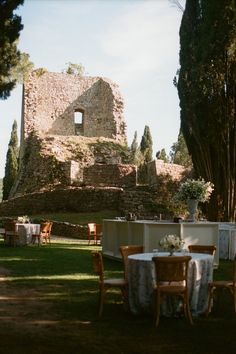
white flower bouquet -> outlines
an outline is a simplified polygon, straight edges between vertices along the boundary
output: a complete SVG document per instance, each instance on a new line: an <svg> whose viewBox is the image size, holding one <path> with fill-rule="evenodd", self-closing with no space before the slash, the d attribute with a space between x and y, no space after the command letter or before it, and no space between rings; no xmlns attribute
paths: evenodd
<svg viewBox="0 0 236 354"><path fill-rule="evenodd" d="M30 220L28 216L26 215L22 216L20 216L17 218L17 222L20 223L28 223Z"/></svg>
<svg viewBox="0 0 236 354"><path fill-rule="evenodd" d="M163 250L170 251L176 251L182 249L183 245L184 245L184 241L178 236L173 234L174 235L166 235L160 240L159 244L162 248Z"/></svg>
<svg viewBox="0 0 236 354"><path fill-rule="evenodd" d="M200 202L205 202L209 201L211 195L214 189L213 187L214 187L213 183L209 182L205 182L205 180L203 179L193 180L195 179L188 179L180 185L179 189L174 198L179 201L184 201L184 202L191 199L194 199Z"/></svg>

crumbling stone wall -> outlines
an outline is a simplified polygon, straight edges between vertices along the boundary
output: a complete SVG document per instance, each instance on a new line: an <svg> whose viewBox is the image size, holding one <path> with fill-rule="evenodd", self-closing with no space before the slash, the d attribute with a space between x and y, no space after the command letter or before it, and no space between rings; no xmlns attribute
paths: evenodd
<svg viewBox="0 0 236 354"><path fill-rule="evenodd" d="M17 182L11 192L11 197L17 196L21 194L49 190L62 186L69 186L74 185L79 186L83 185L104 185L107 176L106 186L123 186L126 182L129 186L135 184L135 176L136 170L135 166L129 164L130 158L130 154L127 146L108 138L88 138L76 136L49 136L41 137L43 136L30 135L26 140L24 153L20 170L18 176ZM88 175L83 171L91 166L93 172ZM96 170L100 171L100 184L96 178ZM103 170L101 172L101 163ZM96 166L98 163L98 170Z"/></svg>
<svg viewBox="0 0 236 354"><path fill-rule="evenodd" d="M108 79L99 77L92 77L46 72L41 75L36 71L32 72L28 80L24 83L23 102L23 111L22 140L28 137L33 131L38 132L41 136L45 134L70 136L78 134L89 137L105 137L114 139L117 141L126 141L126 125L123 118L123 101L117 85ZM82 122L80 127L76 126L74 116L75 112L82 112Z"/></svg>
<svg viewBox="0 0 236 354"><path fill-rule="evenodd" d="M124 165L116 164L106 165L104 169L104 164L97 164L88 167L84 169L84 180L88 185L101 186L107 186L107 185L115 187L136 187L137 170L135 165Z"/></svg>
<svg viewBox="0 0 236 354"><path fill-rule="evenodd" d="M162 180L166 180L164 181L170 180L177 183L186 178L186 176L190 175L191 171L187 169L184 166L170 163L166 163L162 160L156 159L158 160L154 160L148 164L148 182L149 186L156 187L160 187L160 183L163 184Z"/></svg>

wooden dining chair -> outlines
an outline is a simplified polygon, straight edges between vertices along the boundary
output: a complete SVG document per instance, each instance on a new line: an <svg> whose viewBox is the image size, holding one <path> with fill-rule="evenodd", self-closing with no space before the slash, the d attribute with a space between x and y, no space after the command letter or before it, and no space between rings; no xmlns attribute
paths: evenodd
<svg viewBox="0 0 236 354"><path fill-rule="evenodd" d="M96 222L96 232L94 236L94 240L96 245L97 244L99 240L100 244L101 244L103 232L103 225L101 224L97 224Z"/></svg>
<svg viewBox="0 0 236 354"><path fill-rule="evenodd" d="M18 244L19 240L19 236L16 229L16 221L12 220L10 221L6 221L4 225L5 232L4 235L4 241L5 245L13 246L14 247Z"/></svg>
<svg viewBox="0 0 236 354"><path fill-rule="evenodd" d="M103 233L103 229L102 224L92 223L88 223L88 243L89 245L92 239L97 246L98 242L99 241L101 245L101 242Z"/></svg>
<svg viewBox="0 0 236 354"><path fill-rule="evenodd" d="M214 245L201 245L195 244L193 245L189 245L188 248L190 253L204 253L212 255L215 255L216 250L216 246Z"/></svg>
<svg viewBox="0 0 236 354"><path fill-rule="evenodd" d="M90 244L91 239L95 240L96 234L96 223L89 223L87 224L88 228L88 244Z"/></svg>
<svg viewBox="0 0 236 354"><path fill-rule="evenodd" d="M96 251L92 251L91 253L93 265L94 272L99 276L99 317L101 317L103 310L104 299L107 291L111 288L119 288L121 291L123 299L127 298L126 297L126 286L127 284L125 279L123 278L105 278L104 271L104 267L102 254L100 252Z"/></svg>
<svg viewBox="0 0 236 354"><path fill-rule="evenodd" d="M231 280L219 280L213 281L208 284L208 295L209 293L208 302L208 307L206 315L208 316L211 310L212 305L214 300L214 293L220 290L221 289L228 289L232 294L233 296L234 310L236 314L236 253L234 258L233 265L233 276Z"/></svg>
<svg viewBox="0 0 236 354"><path fill-rule="evenodd" d="M40 245L40 244L44 242L46 245L49 241L49 245L51 243L50 238L51 240L51 234L52 222L47 221L45 222L41 222L40 226L40 230L39 234L32 234L32 239L31 241L34 245L37 238L37 243L39 247Z"/></svg>
<svg viewBox="0 0 236 354"><path fill-rule="evenodd" d="M156 284L155 288L156 294L156 321L155 323L158 327L160 316L160 310L161 302L164 296L177 296L182 298L185 317L188 319L191 324L193 324L189 303L188 282L188 268L191 257L189 256L159 256L151 258L155 264L156 280Z"/></svg>
<svg viewBox="0 0 236 354"><path fill-rule="evenodd" d="M128 256L134 254L143 253L144 251L144 246L142 245L126 245L124 246L120 246L119 250L120 250L122 257L123 264L124 270L124 277L128 283Z"/></svg>

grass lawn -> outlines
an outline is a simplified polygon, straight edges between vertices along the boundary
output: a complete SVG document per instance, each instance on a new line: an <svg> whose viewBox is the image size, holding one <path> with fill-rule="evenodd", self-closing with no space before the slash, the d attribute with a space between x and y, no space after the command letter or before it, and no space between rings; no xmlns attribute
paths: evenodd
<svg viewBox="0 0 236 354"><path fill-rule="evenodd" d="M185 319L161 318L159 327L155 328L153 317L134 316L124 311L119 292L109 293L105 301L103 318L98 319L97 314L98 291L97 278L93 275L90 252L91 250L100 248L100 246L89 246L85 243L53 240L51 246L41 246L31 245L24 247L9 248L0 243L0 330L1 336L0 353L9 354L17 353L32 354L64 353L73 354L85 354L89 353L102 354L123 354L134 353L141 354L172 353L179 354L192 353L196 354L203 353L209 354L224 353L230 354L235 352L236 316L233 311L233 303L229 292L224 292L208 318L201 317L194 320L194 326L190 325ZM119 277L123 274L121 263L110 259L105 259L105 267L108 276ZM222 279L231 277L232 261L220 261L219 269L215 273L215 278Z"/></svg>

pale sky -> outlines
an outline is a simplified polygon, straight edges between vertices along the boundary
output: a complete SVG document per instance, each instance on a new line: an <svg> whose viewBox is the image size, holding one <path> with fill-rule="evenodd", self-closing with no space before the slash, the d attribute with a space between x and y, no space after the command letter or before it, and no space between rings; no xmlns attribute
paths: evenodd
<svg viewBox="0 0 236 354"><path fill-rule="evenodd" d="M180 124L180 114L178 94L173 84L173 79L179 66L179 29L182 15L181 11L167 0L25 0L24 5L19 7L16 13L21 14L24 27L20 35L19 49L28 53L36 68L43 67L53 72L60 72L67 67L67 62L82 63L88 76L100 76L109 78L118 84L125 102L124 116L127 126L128 143L131 144L136 130L139 144L143 133L145 125L149 125L153 141L153 158L158 150L165 148L168 154L173 143L177 141ZM0 178L4 176L7 149L14 118L20 130L22 94L22 86L18 85L12 92L10 98L4 101L0 99Z"/></svg>

